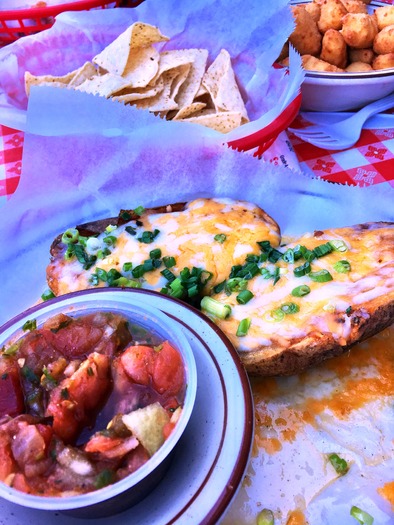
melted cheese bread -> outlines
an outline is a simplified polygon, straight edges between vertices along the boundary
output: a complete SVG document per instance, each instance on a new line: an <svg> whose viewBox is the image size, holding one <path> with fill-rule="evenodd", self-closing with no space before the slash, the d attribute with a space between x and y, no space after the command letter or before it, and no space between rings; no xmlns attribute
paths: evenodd
<svg viewBox="0 0 394 525"><path fill-rule="evenodd" d="M65 244L58 238L51 249L52 259L47 269L47 280L52 291L57 295L98 286L122 285L123 280L111 279L103 280L102 276L121 274L126 281L125 286L141 286L149 289L160 290L169 283L162 273L168 258L174 258L174 265L169 265L168 270L177 277L183 269L196 267L204 270L209 288L226 278L231 265L241 263L247 254L260 252L256 242L267 238L274 246L278 246L280 241L280 230L275 221L256 205L245 202L228 199L205 199L201 198L184 205L148 210L122 225L117 225L116 219L102 223L86 225L78 230L82 232L96 228L95 234L89 238L89 232L75 239L75 243ZM141 270L141 277L136 270L152 259L151 253L155 250L160 250L160 255L154 255L161 265L145 271ZM80 246L79 251L75 252L75 246ZM70 253L70 246L74 249L74 253Z"/></svg>
<svg viewBox="0 0 394 525"><path fill-rule="evenodd" d="M279 249L282 254L276 262L259 262L260 273L246 283L246 287L254 296L244 304L237 303L240 290L229 292L228 288L214 295L214 299L231 306L231 314L225 319L212 318L226 334L236 347L247 370L252 373L263 375L292 374L328 358L342 353L353 344L370 336L391 324L394 318L394 225L389 223L370 223L351 227L316 232L306 235ZM236 336L240 321L248 319L249 329L241 336Z"/></svg>

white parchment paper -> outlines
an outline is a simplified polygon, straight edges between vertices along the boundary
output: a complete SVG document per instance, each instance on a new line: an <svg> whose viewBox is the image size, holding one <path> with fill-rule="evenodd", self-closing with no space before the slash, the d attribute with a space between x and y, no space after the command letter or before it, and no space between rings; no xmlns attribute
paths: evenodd
<svg viewBox="0 0 394 525"><path fill-rule="evenodd" d="M200 135L198 125L164 121L147 113L105 99L67 90L40 87L32 90L28 112L27 132L25 138L21 181L14 195L0 210L0 243L0 268L7 278L3 279L0 306L0 324L37 301L45 287L45 269L49 259L49 246L56 235L71 226L93 219L117 215L120 208L157 205L191 199L197 196L224 196L257 202L279 222L283 233L288 234L373 220L394 220L391 188L381 185L366 188L346 187L307 178L284 167L264 162L245 153L239 153L219 143L215 133ZM47 111L42 112L44 99Z"/></svg>

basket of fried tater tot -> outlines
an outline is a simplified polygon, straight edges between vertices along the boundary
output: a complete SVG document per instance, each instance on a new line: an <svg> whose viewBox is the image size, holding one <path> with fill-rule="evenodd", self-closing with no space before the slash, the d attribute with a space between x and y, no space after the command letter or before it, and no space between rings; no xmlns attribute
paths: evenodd
<svg viewBox="0 0 394 525"><path fill-rule="evenodd" d="M361 107L394 91L394 3L363 0L323 0L295 1L290 2L295 23L295 27L284 47L278 60L282 65L287 65L288 57L288 49L291 44L300 54L306 74L302 89L302 109L321 111L342 111Z"/></svg>

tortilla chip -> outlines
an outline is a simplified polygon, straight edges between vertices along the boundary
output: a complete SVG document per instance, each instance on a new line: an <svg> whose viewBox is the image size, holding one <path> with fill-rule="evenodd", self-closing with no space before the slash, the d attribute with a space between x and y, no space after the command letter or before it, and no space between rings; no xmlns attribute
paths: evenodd
<svg viewBox="0 0 394 525"><path fill-rule="evenodd" d="M230 55L226 50L222 49L219 54L206 72L202 80L202 84L210 94L214 103L217 112L225 111L236 112L242 114L242 124L249 121L244 103L241 96L235 77L234 72L232 68Z"/></svg>
<svg viewBox="0 0 394 525"><path fill-rule="evenodd" d="M159 94L154 97L145 100L137 101L135 105L141 109L148 109L152 112L165 112L179 108L172 95L174 81L176 82L179 72L176 68L165 72L162 76L163 84L163 90Z"/></svg>
<svg viewBox="0 0 394 525"><path fill-rule="evenodd" d="M173 120L180 120L188 118L198 112L206 108L206 104L202 102L195 102L191 104L182 108L173 116Z"/></svg>
<svg viewBox="0 0 394 525"><path fill-rule="evenodd" d="M163 35L157 27L140 22L136 22L130 26L110 44L104 48L101 52L93 58L93 62L107 71L113 73L120 75L124 74L130 56L136 48L137 49L151 46L151 44L170 40L169 38Z"/></svg>
<svg viewBox="0 0 394 525"><path fill-rule="evenodd" d="M201 85L201 83L206 67L208 56L208 51L204 49L191 49L190 57L193 57L189 74L179 91L176 101L180 107L185 107L192 103Z"/></svg>
<svg viewBox="0 0 394 525"><path fill-rule="evenodd" d="M123 89L128 86L128 82L120 76L111 74L112 73L107 73L101 76L95 76L86 80L81 84L74 89L88 93L102 96L109 97L113 94L117 93Z"/></svg>
<svg viewBox="0 0 394 525"><path fill-rule="evenodd" d="M151 456L159 449L164 442L163 428L170 420L166 410L157 402L133 411L128 414L123 415L122 420L125 425L139 441Z"/></svg>
<svg viewBox="0 0 394 525"><path fill-rule="evenodd" d="M129 86L134 88L145 87L155 78L159 67L159 52L152 46L136 49L130 53L128 61L122 74L122 77L129 81Z"/></svg>
<svg viewBox="0 0 394 525"><path fill-rule="evenodd" d="M26 95L29 96L30 92L31 86L38 85L50 85L58 87L67 87L73 75L72 73L62 76L42 75L36 76L26 71L24 76L25 88Z"/></svg>
<svg viewBox="0 0 394 525"><path fill-rule="evenodd" d="M92 77L97 75L98 73L94 65L90 62L86 62L85 64L78 69L74 71L74 75L72 79L69 84L70 87L76 87L83 83L86 80Z"/></svg>
<svg viewBox="0 0 394 525"><path fill-rule="evenodd" d="M240 126L242 119L242 114L234 111L230 112L224 112L216 113L211 110L207 110L207 113L203 114L203 112L198 116L193 116L189 118L185 119L178 119L178 121L185 122L189 122L199 124L213 129L222 133L227 133Z"/></svg>
<svg viewBox="0 0 394 525"><path fill-rule="evenodd" d="M130 88L126 88L118 93L111 98L127 103L135 101L142 100L154 97L162 91L164 87L164 83L162 79L159 79L159 81L156 85L152 86L147 86L143 88L136 88L130 91Z"/></svg>

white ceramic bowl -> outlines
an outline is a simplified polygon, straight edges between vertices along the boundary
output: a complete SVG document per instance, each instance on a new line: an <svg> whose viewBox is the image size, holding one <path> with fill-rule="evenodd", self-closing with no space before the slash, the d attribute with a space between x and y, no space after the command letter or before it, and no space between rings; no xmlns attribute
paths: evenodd
<svg viewBox="0 0 394 525"><path fill-rule="evenodd" d="M394 91L394 68L379 70L373 72L351 73L335 73L307 71L301 88L302 98L301 109L311 111L343 111L355 109L362 107L371 102L379 99L389 94ZM373 12L376 7L389 5L386 3L372 0L367 7L369 12ZM291 0L292 5L309 3L310 2Z"/></svg>
<svg viewBox="0 0 394 525"><path fill-rule="evenodd" d="M121 294L111 289L96 289L65 295L29 309L14 318L0 327L0 348L8 342L14 342L25 334L22 329L25 321L35 319L38 328L47 320L60 313L76 316L86 313L108 311L122 313L133 323L157 335L161 339L169 341L181 354L185 367L186 390L182 413L173 431L160 448L153 454L149 460L133 473L121 480L98 490L84 494L66 497L48 497L26 494L0 482L0 497L23 506L35 509L65 512L74 516L85 518L97 518L118 513L140 502L161 481L169 466L175 449L188 424L195 403L197 387L197 370L194 355L189 342L177 322L152 305L145 304L142 300L143 294Z"/></svg>

